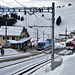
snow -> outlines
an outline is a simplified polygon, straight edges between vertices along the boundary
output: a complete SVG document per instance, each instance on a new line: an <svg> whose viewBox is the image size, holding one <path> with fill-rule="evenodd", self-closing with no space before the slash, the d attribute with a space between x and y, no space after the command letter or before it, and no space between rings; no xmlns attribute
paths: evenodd
<svg viewBox="0 0 75 75"><path fill-rule="evenodd" d="M59 57L54 60L56 62L61 62L63 60Z"/></svg>
<svg viewBox="0 0 75 75"><path fill-rule="evenodd" d="M12 65L14 66L4 68L0 70L0 74L3 75L5 75L6 72L6 75L10 75L15 72L25 67L25 68L30 65L41 61L44 60L52 59L51 58L51 54L47 54L47 55L43 53L44 54L37 55L33 57L30 57L19 60L7 62L0 63L0 67L7 65L16 63L17 62L25 61L25 62L17 64L18 65ZM31 55L31 53L29 52L24 53L18 52L16 50L8 48L9 49L4 49L5 51L5 55L0 57L0 60L7 59L11 58L10 59L12 58L24 56ZM41 75L42 74L46 74L46 73L51 71L51 67L49 67L51 63L42 68L40 74L39 73L39 71L36 71L34 74L34 75L38 75L37 74ZM40 56L42 55L46 55L44 56L39 58L33 59L35 60L30 60L30 62L25 60L28 60L35 57ZM56 57L59 56L55 54L54 56ZM57 43L56 45L58 45ZM48 52L48 51L47 50L47 52ZM59 61L60 61L60 60L59 59ZM46 67L47 67L47 68L46 69ZM50 69L50 70L49 71L49 69ZM33 74L32 74L32 75L33 75Z"/></svg>
<svg viewBox="0 0 75 75"><path fill-rule="evenodd" d="M61 8L56 8L55 11L56 9L55 16L55 22L58 16L61 16L62 21L60 25L61 26L57 26L55 23L55 37L58 37L59 34L62 33L60 34L65 33L65 29L67 28L68 33L67 31L68 34L73 31L75 30L75 20L74 22L75 18L75 14L74 14L75 12L74 8L75 10L75 5L70 6ZM75 75L75 65L74 67L75 63L75 53L71 55L62 56L63 61L61 65L62 66L57 67L55 70L51 71L51 69L50 64L52 63L48 64L41 69L34 73L34 75ZM10 68L10 70L7 69L9 68L3 70L2 68L1 73L4 73L3 71L5 70L5 74L7 72L9 73L8 75L9 75L11 74L9 72L13 71L11 72L13 72L17 69L22 67L20 66L18 65L20 64L13 66L12 65L13 69ZM30 20L30 24L35 25L33 24L39 25L42 25L42 22L41 24L39 23L41 22L36 20L38 19L34 18L33 19L31 18L35 16L29 16L30 18L29 22ZM63 43L55 43L55 49L58 48L64 48L65 46L65 44ZM13 52L9 50L12 50L10 49L6 50L5 51L6 54L5 55L9 54L13 54ZM46 25L50 25L52 23L44 20L46 19L43 19L43 21L44 21ZM67 51L66 53L67 50L62 51L64 52L59 52L62 53L66 52L65 54L69 53ZM49 28L45 29L47 28L43 29L46 31L46 29L48 34L48 31L50 34L49 30L47 30ZM22 68L23 66L27 65L27 63L23 63ZM19 22L16 24L22 25L24 24L21 24L21 21L19 24ZM68 41L72 40L74 38L67 40ZM15 52L13 49L14 53L18 53L20 52ZM30 64L34 62L33 60ZM35 23L31 22L34 21L35 21ZM32 36L36 37L34 35L36 34L32 33L35 34ZM50 18L48 15L48 19ZM39 60L43 59L45 58L42 58ZM14 58L16 56L15 54ZM46 16L47 18L47 15L45 15ZM47 68L47 73L46 71ZM40 28L39 30L41 30ZM5 57L4 55L3 57ZM37 16L37 13L36 14ZM40 16L39 17L40 19ZM35 61L36 63L36 60ZM15 67L16 66L18 67Z"/></svg>
<svg viewBox="0 0 75 75"><path fill-rule="evenodd" d="M16 36L20 36L21 33L23 29L23 27L17 27L11 26L7 26L7 35L11 36L9 35ZM0 31L0 35L5 35L5 26L1 26ZM12 30L13 30L13 31L12 32ZM15 31L16 31L16 32L15 33Z"/></svg>
<svg viewBox="0 0 75 75"><path fill-rule="evenodd" d="M21 52L17 52L15 49L7 48L8 49L4 49L5 53L5 55L8 55L20 53Z"/></svg>
<svg viewBox="0 0 75 75"><path fill-rule="evenodd" d="M75 54L72 55L63 56L61 57L63 60L62 65L56 68L55 70L51 71L51 66L50 68L51 63L50 63L38 70L31 75L39 75L37 74L42 75L74 75L74 68L75 70L74 65L75 59L74 61L75 57ZM46 60L47 58L47 60L51 58L51 57L50 53L49 55L47 55L43 57L39 58L35 60L31 60L30 62L24 62L10 67L1 69L0 72L1 75L5 75L6 72L6 75L10 75L15 72L25 67L26 67L31 64L37 63L37 60L39 62L43 60ZM25 56L32 54L28 52L26 53L24 53L20 54L22 53L15 51L17 50L12 49L8 48L10 49L5 49L5 56L1 56L0 59L0 60L4 58L9 58L10 57L10 58L14 57L14 58L18 56L20 57L21 56L27 55ZM10 62L0 63L1 66L0 67L1 67L7 64L11 64L17 62L24 61L22 60L27 60L35 57L28 57L30 58L25 58L21 60L12 61ZM58 57L56 60L56 61L60 61ZM41 54L38 56L44 55L46 54ZM57 56L55 53L55 58ZM69 70L69 73L66 72ZM7 56L7 55L11 55L11 56ZM71 72L73 69L73 73ZM62 46L61 42L60 45ZM66 51L65 49L63 52ZM60 44L55 44L58 45Z"/></svg>
<svg viewBox="0 0 75 75"><path fill-rule="evenodd" d="M15 40L6 40L9 41L10 43L14 43L14 44L26 42L26 41L32 39L29 37L27 38L23 38L17 41Z"/></svg>
<svg viewBox="0 0 75 75"><path fill-rule="evenodd" d="M1 56L1 52L0 55L0 60L7 59L8 59L11 58L9 59L13 58L18 57L31 55L31 53L27 52L26 53L18 52L14 49L8 48L6 49L4 49L4 56Z"/></svg>
<svg viewBox="0 0 75 75"><path fill-rule="evenodd" d="M19 43L22 43L26 41L32 39L30 37L28 38L24 38L19 40Z"/></svg>
<svg viewBox="0 0 75 75"><path fill-rule="evenodd" d="M20 13L22 14L18 13L18 15L24 16L24 18L25 20L21 22L22 21L19 21L14 25L19 26L23 26L27 27L27 29L32 38L36 39L37 37L37 28L38 30L38 37L42 39L39 39L39 42L41 40L42 42L43 38L43 30L44 32L44 39L51 38L52 32L52 28L50 27L45 27L41 28L37 27L30 28L26 26L50 26L53 24L51 23L52 21L48 19L51 19L51 15L52 17L51 13L37 13L30 15L29 14L25 15L23 14L25 13ZM55 28L54 32L55 38L59 38L59 34L62 33L60 34L65 34L65 31L67 27L67 34L70 34L71 31L72 33L75 29L75 24L74 26L75 22L74 19L75 15L74 14L74 10L72 9L75 9L75 5L70 6L58 8L55 8L55 23L54 28ZM56 23L56 19L59 17L57 16L61 16L61 21L62 19L60 26L57 26ZM44 14L44 17L42 17L42 14ZM67 15L68 14L70 15Z"/></svg>
<svg viewBox="0 0 75 75"><path fill-rule="evenodd" d="M70 38L72 39L67 39L67 42L69 42L73 40L75 38Z"/></svg>
<svg viewBox="0 0 75 75"><path fill-rule="evenodd" d="M60 26L57 26L55 25L55 36L61 33L65 33L65 30L67 28L68 29L68 33L70 33L71 31L75 30L75 25L74 24L75 24L75 21L74 20L75 20L75 14L74 13L75 12L74 8L75 9L75 6L74 5L70 7L58 8L56 9L56 17L60 15L62 19L62 21L61 23ZM38 75L39 74L39 75L75 75L75 66L74 66L75 65L75 53L71 55L67 55L62 57L63 61L62 63L61 66L58 67L56 69L52 71L50 70L46 74L45 72L43 73L43 71L42 70L44 69L44 71L46 70L44 69L45 67L40 70L38 72L35 73L35 75ZM60 44L59 43L56 43L56 49L57 47L60 47ZM67 42L73 40L74 38L67 40ZM68 50L65 50L63 52L60 52L60 53L63 53ZM66 55L68 52L65 53ZM71 51L68 51L71 52ZM47 68L50 69L50 68ZM49 67L49 66L48 66ZM42 71L42 72L41 71ZM39 72L40 72L40 73ZM33 75L34 75L34 74Z"/></svg>
<svg viewBox="0 0 75 75"><path fill-rule="evenodd" d="M27 67L35 63L38 63L42 61L48 59L46 57L48 56L43 56L45 57L42 57L30 60L31 61L27 61L20 63L19 64L8 67L4 68L0 70L0 75L5 75L6 72L6 75L10 75L15 72L22 69ZM49 57L51 56L50 54ZM15 61L11 62L12 63Z"/></svg>
<svg viewBox="0 0 75 75"><path fill-rule="evenodd" d="M75 67L74 64L75 64L75 53L73 55L66 56L66 57L64 56L64 58L67 58L66 60L64 60L64 62L62 63L63 64L55 69L55 70L48 73L46 75L49 75L50 74L50 75L75 75ZM68 58L67 57L68 57Z"/></svg>
<svg viewBox="0 0 75 75"><path fill-rule="evenodd" d="M65 48L66 44L65 46L65 42L61 42L59 43L55 43L55 45L54 49Z"/></svg>
<svg viewBox="0 0 75 75"><path fill-rule="evenodd" d="M68 51L66 50L59 52L59 54L62 54Z"/></svg>

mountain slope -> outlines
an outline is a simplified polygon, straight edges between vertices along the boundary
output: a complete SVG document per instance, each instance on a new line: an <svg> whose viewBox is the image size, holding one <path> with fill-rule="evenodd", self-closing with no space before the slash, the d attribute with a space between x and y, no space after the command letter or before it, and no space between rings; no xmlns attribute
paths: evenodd
<svg viewBox="0 0 75 75"><path fill-rule="evenodd" d="M70 6L62 8L57 8L56 11L56 17L60 15L62 20L61 24L60 25L60 26L55 25L55 30L57 33L55 34L64 33L65 33L65 29L67 28L68 33L74 30L75 30L75 6L73 5L71 6Z"/></svg>
<svg viewBox="0 0 75 75"><path fill-rule="evenodd" d="M65 33L65 29L67 28L67 33L69 33L74 30L75 30L75 6L73 5L71 6L70 6L59 8L55 8L55 31L54 29L55 33L55 36L56 38L60 36L57 35L64 33ZM21 22L19 20L16 24L16 25L23 26L35 26L33 25L38 26L51 26L51 19L50 21L51 17L51 13L45 13L47 14L43 13L36 13L32 15L28 15L27 13L27 15L23 15L24 13L23 14L21 13L22 14L18 13L23 16L24 16L25 20ZM36 30L38 29L38 34L39 33L38 35L40 35L39 38L42 39L43 39L43 30L44 32L44 38L46 39L47 38L51 38L51 36L52 32L51 27L43 27L45 28L34 28L36 29L32 28L35 29L32 31L36 32L33 36L36 37L36 35L35 35L37 33ZM56 20L58 16L61 16L62 23L61 21L60 26L57 26L56 24ZM42 14L44 14L44 17L42 17Z"/></svg>

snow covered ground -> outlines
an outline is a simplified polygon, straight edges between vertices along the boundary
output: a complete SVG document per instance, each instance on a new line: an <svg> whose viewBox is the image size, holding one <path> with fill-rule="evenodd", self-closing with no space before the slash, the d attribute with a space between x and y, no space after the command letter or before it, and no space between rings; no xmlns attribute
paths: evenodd
<svg viewBox="0 0 75 75"><path fill-rule="evenodd" d="M32 57L24 58L24 59L16 60L16 61L10 61L10 62L2 62L2 63L0 63L0 68L7 65L14 64L15 63L31 59L33 58L39 56L40 58L37 58L33 60L30 60L30 62L26 61L26 62L23 62L16 65L13 65L14 66L8 67L8 68L3 68L3 69L0 69L0 75L5 75L6 74L6 75L11 75L13 73L19 70L20 69L24 68L25 67L29 66L30 64L33 64L42 61L42 60L48 60L48 59L51 59L51 54L47 54L47 55L43 53L35 56L31 56ZM8 59L8 58L15 58L15 57L27 56L27 55L31 55L31 53L30 52L22 53L22 52L18 52L16 50L13 49L10 49L10 48L4 49L5 52L5 55L4 56L0 56L0 60L5 59L7 58ZM51 71L49 69L51 68L48 65L51 65L49 64L46 66L41 70L42 72L40 73L40 75L44 73L46 73L46 67L47 67L47 70ZM59 44L55 44L56 47L59 47L57 45L59 45ZM37 72L39 72L39 70L35 72L35 75L36 75ZM40 57L40 56L45 55L46 56ZM56 56L59 56L55 54L55 58ZM46 51L49 52L49 51ZM27 64L25 65L25 64ZM63 47L63 46L62 46ZM49 69L48 69L49 68Z"/></svg>
<svg viewBox="0 0 75 75"><path fill-rule="evenodd" d="M56 69L45 74L42 75L75 75L75 65L74 67L75 63L75 53L72 55L64 56L63 58L63 62L61 66L57 67Z"/></svg>
<svg viewBox="0 0 75 75"><path fill-rule="evenodd" d="M60 15L62 19L62 21L60 25L61 26L56 26L55 24L55 35L59 34L60 33L65 33L65 29L67 28L68 29L68 33L74 30L75 30L75 20L74 22L75 18L75 13L74 15L75 9L74 11L75 7L75 6L70 6L72 7L57 8L56 11L56 16ZM62 57L63 59L63 61L61 65L61 66L58 67L54 70L52 72L47 64L48 70L48 72L46 73L40 74L39 72L43 71L42 70L42 69L39 71L38 72L39 75L75 75L75 65L74 67L75 63L75 53L71 55L68 55ZM71 40L74 38L70 39ZM68 39L67 41L69 41ZM37 75L36 73L35 75ZM44 69L44 71L45 71L45 70Z"/></svg>
<svg viewBox="0 0 75 75"><path fill-rule="evenodd" d="M75 6L73 5L71 6L60 8L56 8L55 11L56 9L55 14L56 12L55 16L55 20L58 16L61 16L62 21L60 25L61 26L57 26L55 23L55 37L59 37L57 36L61 33L65 33L65 29L67 28L67 33L69 33L74 30L75 30L75 13L74 15L75 11ZM56 68L55 70L51 71L50 64L47 65L36 72L35 73L34 75L75 75L75 66L74 68L75 62L75 53L71 55L67 55L60 58L64 58L63 59L62 65ZM37 24L35 25L42 25L42 23L40 24L40 21L36 19L38 18L33 18L33 19L31 18L35 16L33 15L34 16L29 16L30 18L29 19L29 23L30 21L29 26L30 24L34 25ZM46 20L41 18L41 21L42 19L44 23L45 22L44 24L46 25L50 25L51 23L47 21ZM15 25L23 25L25 26L26 23L28 25L28 20L27 23L25 22L23 22L23 24L20 22L19 24L19 22ZM9 54L13 54L13 52L10 52L10 50L6 50L8 51L5 51L5 55ZM56 48L59 47L61 48L62 46L61 47L62 43L61 45L59 43ZM45 29L44 28L45 32L47 30L48 33L50 31L46 29ZM49 14L47 19L49 19L49 17L50 19ZM36 34L33 33L32 35L35 37L34 35ZM14 53L18 53L19 52L15 52L14 50ZM38 15L37 12L36 15ZM31 22L34 21L35 20L35 22ZM2 69L1 73L3 71ZM46 16L47 18L47 15L45 15ZM25 18L27 17L26 15ZM46 37L48 37L47 35ZM40 19L40 16L39 17ZM19 65L18 66L19 68Z"/></svg>
<svg viewBox="0 0 75 75"><path fill-rule="evenodd" d="M6 65L13 64L17 62L19 62L27 60L38 56L44 55L46 56L38 58L31 60L29 61L31 62L28 61L17 64L10 67L5 67L7 68L0 69L0 75L6 75L4 74L9 75L10 75L15 72L21 69L30 65L31 64L33 64L39 62L43 60L47 60L51 58L51 54L47 54L47 55L43 53L44 54L41 54L34 56L26 58L19 60L7 62L0 63L0 67L2 67ZM26 52L28 53L22 53L15 51L17 50L12 49L8 48L10 49L5 49L5 55L0 57L0 59L5 58L10 58L8 57L12 58L13 57L14 58L20 56L18 57L26 55L30 55L32 53ZM45 73L45 75L49 73L50 75L51 70L51 66L50 68L51 63L50 63L45 66L41 68L32 74L33 75L44 75ZM65 47L65 44L62 45L61 43L56 43L55 46L55 48L58 47L60 48ZM57 57L55 56L59 56L55 54L54 56ZM23 74L26 75L28 74ZM60 45L60 46L59 47L59 45ZM61 51L61 53L62 53L62 52ZM13 54L14 54L14 55L13 56ZM10 56L7 56L8 55Z"/></svg>

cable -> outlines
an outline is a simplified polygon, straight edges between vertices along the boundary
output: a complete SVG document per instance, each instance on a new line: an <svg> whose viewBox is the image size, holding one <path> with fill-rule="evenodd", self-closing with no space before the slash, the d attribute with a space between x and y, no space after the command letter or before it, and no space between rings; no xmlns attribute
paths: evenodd
<svg viewBox="0 0 75 75"><path fill-rule="evenodd" d="M2 0L1 1L11 6L14 6Z"/></svg>
<svg viewBox="0 0 75 75"><path fill-rule="evenodd" d="M37 16L37 15L34 14L36 18L38 18L41 22L41 23L45 25Z"/></svg>
<svg viewBox="0 0 75 75"><path fill-rule="evenodd" d="M47 18L43 17L39 14L37 12L37 16L38 15L45 19Z"/></svg>
<svg viewBox="0 0 75 75"><path fill-rule="evenodd" d="M38 15L45 19L46 20L48 19L46 17L42 17L41 15L37 13L37 15ZM51 20L51 19L50 18L50 20Z"/></svg>
<svg viewBox="0 0 75 75"><path fill-rule="evenodd" d="M16 2L24 7L26 7L24 5L19 2L15 0L14 1Z"/></svg>
<svg viewBox="0 0 75 75"><path fill-rule="evenodd" d="M46 25L36 16L38 15L34 14L36 17L37 18L42 22L42 24Z"/></svg>
<svg viewBox="0 0 75 75"><path fill-rule="evenodd" d="M42 23L43 24L45 25L45 23L44 23L40 20L36 14L34 14ZM47 19L45 17L44 19L47 21ZM37 14L40 16L42 15ZM50 20L49 19L49 21L50 21Z"/></svg>

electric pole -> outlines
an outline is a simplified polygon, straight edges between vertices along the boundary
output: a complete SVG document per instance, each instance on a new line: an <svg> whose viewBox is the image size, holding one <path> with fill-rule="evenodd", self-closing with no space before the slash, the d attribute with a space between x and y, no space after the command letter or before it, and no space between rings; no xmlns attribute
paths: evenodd
<svg viewBox="0 0 75 75"><path fill-rule="evenodd" d="M65 44L66 42L66 41L67 37L66 39L67 33L67 29L66 27L65 34Z"/></svg>
<svg viewBox="0 0 75 75"><path fill-rule="evenodd" d="M43 42L44 40L44 30L43 32Z"/></svg>
<svg viewBox="0 0 75 75"><path fill-rule="evenodd" d="M55 16L54 12L55 14L54 6L55 8L55 3L52 3L52 51L51 58L53 61L54 57L54 19L55 21L54 14Z"/></svg>
<svg viewBox="0 0 75 75"><path fill-rule="evenodd" d="M5 29L5 48L7 48L7 21L5 21L6 26Z"/></svg>
<svg viewBox="0 0 75 75"><path fill-rule="evenodd" d="M37 30L37 44L38 42L38 28Z"/></svg>

